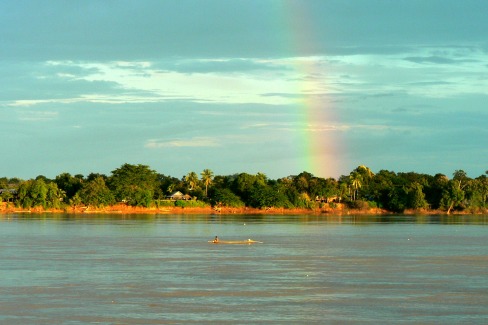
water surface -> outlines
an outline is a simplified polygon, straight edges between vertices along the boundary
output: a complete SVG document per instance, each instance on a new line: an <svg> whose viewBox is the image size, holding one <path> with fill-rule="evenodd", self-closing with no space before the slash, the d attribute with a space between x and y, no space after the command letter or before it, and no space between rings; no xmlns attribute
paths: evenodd
<svg viewBox="0 0 488 325"><path fill-rule="evenodd" d="M402 217L232 216L137 216L131 217L99 215L76 217L68 215L6 215L0 217L0 324L250 324L352 323L363 324L392 323L433 324L488 323L488 223L486 217L469 216L457 217ZM207 243L216 235L225 240L255 239L264 243L251 245L215 245Z"/></svg>

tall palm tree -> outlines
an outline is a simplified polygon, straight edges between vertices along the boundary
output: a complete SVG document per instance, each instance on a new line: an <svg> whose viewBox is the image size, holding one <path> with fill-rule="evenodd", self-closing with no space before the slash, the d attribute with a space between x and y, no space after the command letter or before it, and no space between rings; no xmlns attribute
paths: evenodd
<svg viewBox="0 0 488 325"><path fill-rule="evenodd" d="M361 188L362 184L362 179L361 174L359 174L359 173L355 171L350 174L350 183L354 190L353 193L353 200L356 200L358 195L358 189Z"/></svg>
<svg viewBox="0 0 488 325"><path fill-rule="evenodd" d="M192 171L187 174L184 179L186 183L188 183L190 190L192 190L196 187L198 180L198 175L194 172Z"/></svg>
<svg viewBox="0 0 488 325"><path fill-rule="evenodd" d="M208 188L209 186L212 182L214 175L212 171L208 169L204 169L201 174L202 180L204 182L205 186L205 195L208 196Z"/></svg>

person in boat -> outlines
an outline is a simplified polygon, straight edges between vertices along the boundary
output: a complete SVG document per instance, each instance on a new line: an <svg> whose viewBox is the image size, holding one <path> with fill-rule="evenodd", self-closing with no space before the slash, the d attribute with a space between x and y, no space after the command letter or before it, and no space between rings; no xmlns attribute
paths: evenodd
<svg viewBox="0 0 488 325"><path fill-rule="evenodd" d="M218 243L219 241L218 235L217 237L216 235L213 241L213 243Z"/></svg>

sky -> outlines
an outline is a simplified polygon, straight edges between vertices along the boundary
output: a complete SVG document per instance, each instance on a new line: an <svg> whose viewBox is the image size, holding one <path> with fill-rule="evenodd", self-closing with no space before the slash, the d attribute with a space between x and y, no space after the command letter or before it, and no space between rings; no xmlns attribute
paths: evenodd
<svg viewBox="0 0 488 325"><path fill-rule="evenodd" d="M159 173L180 178L192 171L212 170L215 175L262 172L272 180L308 171L318 177L338 177L348 174L359 165L368 166L374 173L383 170L451 175L456 170L464 170L471 178L483 175L488 167L488 1L482 0L204 0L153 1L149 0L49 0L0 0L0 176L27 179L42 175L52 178L64 172L73 174L107 173L126 163L147 165Z"/></svg>

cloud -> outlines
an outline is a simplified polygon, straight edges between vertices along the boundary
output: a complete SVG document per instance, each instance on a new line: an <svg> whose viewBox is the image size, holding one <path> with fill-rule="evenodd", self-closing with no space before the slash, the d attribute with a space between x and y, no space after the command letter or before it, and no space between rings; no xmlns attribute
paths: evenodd
<svg viewBox="0 0 488 325"><path fill-rule="evenodd" d="M39 67L39 71L47 75L56 76L63 76L67 78L71 78L78 79L91 75L96 74L101 72L97 67L91 66L85 66L82 62L66 61L47 61Z"/></svg>
<svg viewBox="0 0 488 325"><path fill-rule="evenodd" d="M278 71L286 69L288 68L270 60L245 59L239 58L229 58L227 59L203 59L183 60L155 62L151 64L151 68L155 69L159 69L167 71L174 71L182 73L237 73L261 71Z"/></svg>
<svg viewBox="0 0 488 325"><path fill-rule="evenodd" d="M19 120L23 121L38 122L43 122L53 120L57 118L59 114L58 112L54 111L40 111L26 110L22 110L18 112L19 116Z"/></svg>
<svg viewBox="0 0 488 325"><path fill-rule="evenodd" d="M0 89L0 100L5 101L33 101L54 100L56 99L67 100L80 97L84 95L106 93L116 94L124 91L116 81L91 80L85 79L98 71L95 67L84 68L76 64L54 64L51 62L28 62L18 63L0 62L0 82L3 86Z"/></svg>
<svg viewBox="0 0 488 325"><path fill-rule="evenodd" d="M407 114L419 115L423 113L436 110L436 108L434 105L422 104L411 104L409 105L401 105L397 107L390 110L390 112L394 113Z"/></svg>
<svg viewBox="0 0 488 325"><path fill-rule="evenodd" d="M251 0L245 1L230 1L220 0L205 2L191 0L169 1L96 1L90 0L78 2L52 0L49 7L38 1L0 1L0 35L3 57L25 60L39 59L44 60L93 60L102 61L155 59L181 57L186 58L219 57L264 58L296 56L379 53L401 53L406 48L414 48L424 43L451 44L485 42L488 23L484 16L488 4L483 0L474 0L463 2L435 0L427 1L412 0L399 3L392 1L361 1L355 2L311 0L304 3Z"/></svg>
<svg viewBox="0 0 488 325"><path fill-rule="evenodd" d="M289 132L314 132L312 133L320 132L343 131L349 130L352 127L349 125L338 123L327 123L323 122L313 123L289 122L261 122L259 123L250 123L243 126L242 129L258 129L270 131Z"/></svg>
<svg viewBox="0 0 488 325"><path fill-rule="evenodd" d="M295 93L264 93L260 95L264 97L277 97L290 98L294 99L303 97L303 94Z"/></svg>
<svg viewBox="0 0 488 325"><path fill-rule="evenodd" d="M220 146L219 142L216 138L208 137L194 137L187 139L172 139L168 140L158 139L150 139L146 141L144 147L151 149L165 148L170 147L215 147Z"/></svg>
<svg viewBox="0 0 488 325"><path fill-rule="evenodd" d="M450 82L441 80L435 80L431 81L418 81L409 83L409 85L416 86L430 86L447 85L452 85L453 83L454 82Z"/></svg>
<svg viewBox="0 0 488 325"><path fill-rule="evenodd" d="M453 59L445 57L437 56L413 56L411 57L405 57L404 60L415 63L422 64L431 64L429 63L438 64L452 64L469 63L473 63L477 62L477 60L467 59Z"/></svg>

